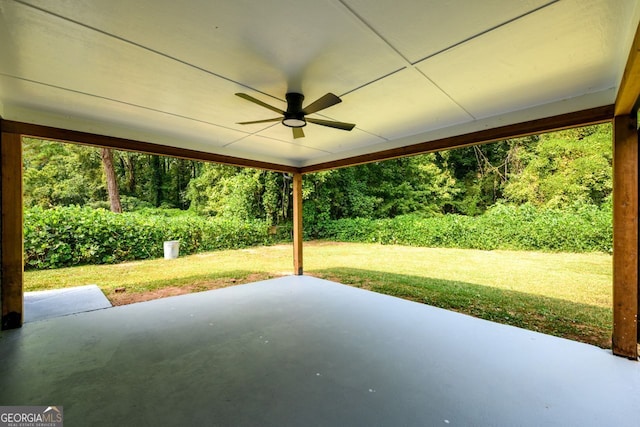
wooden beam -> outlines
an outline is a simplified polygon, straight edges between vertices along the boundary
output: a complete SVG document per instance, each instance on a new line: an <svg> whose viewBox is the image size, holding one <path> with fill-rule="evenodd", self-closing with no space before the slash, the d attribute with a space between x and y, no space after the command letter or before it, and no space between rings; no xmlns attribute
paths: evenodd
<svg viewBox="0 0 640 427"><path fill-rule="evenodd" d="M293 239L294 261L294 275L303 275L303 219L302 190L302 174L296 172L293 176Z"/></svg>
<svg viewBox="0 0 640 427"><path fill-rule="evenodd" d="M301 173L310 173L380 161L449 149L493 142L506 139L532 135L580 126L610 121L613 117L614 105L605 106L531 121L455 136L408 146L385 150L373 153L308 166L301 169Z"/></svg>
<svg viewBox="0 0 640 427"><path fill-rule="evenodd" d="M2 313L1 330L21 327L23 320L23 219L22 196L22 147L20 135L1 132L0 143L0 240L0 259L1 275L0 282ZM4 122L0 122L1 128Z"/></svg>
<svg viewBox="0 0 640 427"><path fill-rule="evenodd" d="M298 172L298 168L291 166L260 161L181 148L164 145L108 136L25 123L12 121L4 121L4 132L17 134L50 140L82 144L157 155L167 156L192 160L211 162L236 166L292 173Z"/></svg>
<svg viewBox="0 0 640 427"><path fill-rule="evenodd" d="M638 110L640 99L640 24L636 30L635 36L630 51L618 92L615 104L615 115L619 116L635 114Z"/></svg>
<svg viewBox="0 0 640 427"><path fill-rule="evenodd" d="M632 359L638 358L638 248L638 133L635 116L615 116L614 122L613 179L613 226L613 325L612 348L614 354Z"/></svg>

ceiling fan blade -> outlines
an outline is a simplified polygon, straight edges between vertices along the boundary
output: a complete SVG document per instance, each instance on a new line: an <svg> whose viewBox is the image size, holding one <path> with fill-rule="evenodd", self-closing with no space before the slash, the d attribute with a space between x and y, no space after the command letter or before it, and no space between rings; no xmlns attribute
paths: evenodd
<svg viewBox="0 0 640 427"><path fill-rule="evenodd" d="M298 128L292 128L293 134L294 139L305 137L305 135L302 128L300 127L296 127Z"/></svg>
<svg viewBox="0 0 640 427"><path fill-rule="evenodd" d="M337 96L331 93L327 93L327 94L318 99L303 109L302 112L306 115L311 114L332 106L341 102L341 99Z"/></svg>
<svg viewBox="0 0 640 427"><path fill-rule="evenodd" d="M355 124L342 122L333 121L316 119L307 117L305 121L312 123L328 127L335 128L348 131L352 130L355 126Z"/></svg>
<svg viewBox="0 0 640 427"><path fill-rule="evenodd" d="M264 123L281 121L283 119L279 117L279 118L266 119L262 120L250 121L242 122L238 122L235 124L245 125L249 124Z"/></svg>
<svg viewBox="0 0 640 427"><path fill-rule="evenodd" d="M235 95L249 101L268 109L269 109L280 114L284 114L284 111L278 108L265 103L247 94L241 93L236 93Z"/></svg>

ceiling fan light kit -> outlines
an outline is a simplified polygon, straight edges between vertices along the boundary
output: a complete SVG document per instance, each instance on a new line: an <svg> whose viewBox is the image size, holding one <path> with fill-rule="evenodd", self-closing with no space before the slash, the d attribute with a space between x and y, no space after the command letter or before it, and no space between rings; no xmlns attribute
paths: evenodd
<svg viewBox="0 0 640 427"><path fill-rule="evenodd" d="M305 136L302 127L306 126L308 122L332 128L349 131L355 127L355 124L335 121L306 118L306 115L312 114L342 102L340 98L332 93L328 93L310 104L304 108L302 106L304 95L299 93L291 92L286 94L287 110L285 111L265 103L247 94L241 93L236 93L237 96L278 113L282 115L282 117L245 122L237 122L242 125L251 124L273 122L281 121L282 125L292 128L294 138L300 138Z"/></svg>
<svg viewBox="0 0 640 427"><path fill-rule="evenodd" d="M284 114L282 122L285 126L293 128L298 128L306 126L306 121L304 118L304 114L302 106L302 103L304 99L304 95L297 93L286 93L287 106L287 110Z"/></svg>
<svg viewBox="0 0 640 427"><path fill-rule="evenodd" d="M293 128L298 128L306 126L306 121L302 118L291 117L289 118L285 118L281 121L285 126Z"/></svg>

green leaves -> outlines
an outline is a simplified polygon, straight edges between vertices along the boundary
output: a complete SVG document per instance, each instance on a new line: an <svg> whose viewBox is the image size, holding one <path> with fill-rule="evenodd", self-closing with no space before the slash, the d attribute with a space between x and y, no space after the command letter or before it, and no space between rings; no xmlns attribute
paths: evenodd
<svg viewBox="0 0 640 427"><path fill-rule="evenodd" d="M412 246L462 248L490 250L499 249L532 250L571 252L584 252L597 251L610 253L612 249L612 216L610 206L598 207L581 203L576 203L567 209L537 208L529 204L518 207L498 204L480 216L474 217L451 214L422 217L415 215L405 215L390 219L382 219L376 220L361 218L325 221L313 229L316 233L307 237L352 242L377 242L383 244L398 244Z"/></svg>
<svg viewBox="0 0 640 427"><path fill-rule="evenodd" d="M529 147L530 152L522 162L527 164L520 173L512 175L504 188L505 198L514 203L532 203L536 205L557 208L579 201L587 204L602 205L612 191L612 141L610 125L599 125L542 135L538 143Z"/></svg>
<svg viewBox="0 0 640 427"><path fill-rule="evenodd" d="M277 236L269 236L267 222L256 220L241 221L227 218L212 219L185 214L176 215L175 210L164 211L160 210L135 213L114 214L106 210L71 206L51 209L33 208L25 210L24 234L25 268L43 269L86 264L102 264L161 257L163 253L163 242L167 240L180 240L180 253L185 254L222 249L238 248L268 244L289 235L287 227L282 228Z"/></svg>
<svg viewBox="0 0 640 427"><path fill-rule="evenodd" d="M56 142L25 138L23 143L24 173L23 179L24 185L24 204L28 207L33 206L50 207L58 205L83 204L97 198L106 200L104 185L100 174L96 174L95 170L100 171L100 159L95 148L89 148Z"/></svg>
<svg viewBox="0 0 640 427"><path fill-rule="evenodd" d="M190 180L185 197L191 202L190 209L199 214L241 220L264 219L270 224L280 224L286 221L290 216L291 183L280 173L213 164L206 164L203 168L201 175Z"/></svg>

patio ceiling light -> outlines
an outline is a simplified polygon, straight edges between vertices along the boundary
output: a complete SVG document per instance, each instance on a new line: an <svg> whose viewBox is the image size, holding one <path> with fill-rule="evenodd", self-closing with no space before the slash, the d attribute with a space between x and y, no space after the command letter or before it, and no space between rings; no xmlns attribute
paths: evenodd
<svg viewBox="0 0 640 427"><path fill-rule="evenodd" d="M287 117L282 120L283 125L293 128L305 127L306 123L306 122L303 117L297 118L299 117Z"/></svg>

